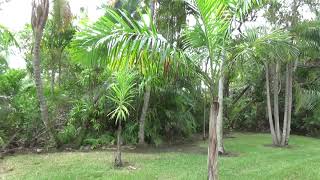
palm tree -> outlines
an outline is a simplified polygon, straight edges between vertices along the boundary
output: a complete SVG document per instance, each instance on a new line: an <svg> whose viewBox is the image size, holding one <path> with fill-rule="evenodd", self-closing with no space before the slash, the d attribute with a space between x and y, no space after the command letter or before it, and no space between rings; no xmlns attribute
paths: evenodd
<svg viewBox="0 0 320 180"><path fill-rule="evenodd" d="M216 122L219 108L215 96L217 90L215 89L220 72L218 66L221 60L219 54L222 51L223 47L230 38L230 34L229 30L232 22L235 18L240 18L253 7L260 4L261 1L241 1L237 2L231 1L197 1L189 5L194 8L197 13L198 20L201 24L199 30L200 34L191 33L186 35L185 49L180 49L169 43L160 35L158 34L152 20L150 24L142 20L138 22L132 19L128 14L121 10L107 9L106 15L93 25L78 33L74 42L76 46L80 47L78 52L82 57L88 54L92 64L100 64L107 63L114 67L118 64L142 64L144 60L139 57L146 54L150 57L158 57L154 63L158 65L168 64L175 67L179 64L183 64L192 62L188 67L195 67L193 63L187 56L190 54L187 47L192 47L201 40L207 50L210 63L210 76L203 72L198 68L196 68L200 76L206 83L211 91L210 126L210 131L208 159L208 175L209 179L213 179L217 178L217 157Z"/></svg>
<svg viewBox="0 0 320 180"><path fill-rule="evenodd" d="M291 60L298 57L299 53L298 49L291 43L291 37L288 31L280 30L274 30L271 32L267 32L266 28L261 27L257 29L248 29L243 35L242 43L236 48L242 51L236 58L239 59L255 59L257 63L265 65L266 89L267 97L267 107L270 130L272 136L272 140L274 145L280 146L281 141L280 132L280 127L276 127L279 126L273 122L278 123L279 120L273 119L277 115L279 119L279 115L275 109L273 117L271 103L270 80L269 81L270 72L270 63L278 63L285 62L290 63ZM279 89L275 88L274 95L275 98L274 103L275 104L274 109L279 107L278 106L277 98ZM286 92L289 92L290 85L287 79ZM289 103L285 102L285 109L288 109L292 107L287 107ZM287 75L289 74L290 68L289 66L287 70ZM274 79L278 84L278 76ZM287 125L286 124L286 116L283 124ZM284 127L285 132L286 127ZM242 50L248 49L245 51Z"/></svg>
<svg viewBox="0 0 320 180"><path fill-rule="evenodd" d="M302 60L309 60L309 63L316 62L320 55L319 53L320 43L320 21L319 20L315 21L306 21L296 25L292 30L293 34L295 34L295 39L297 43L301 53L299 58ZM303 86L297 83L295 86L296 110L297 113L301 108L312 111L318 107L320 96L320 91L312 86L312 82L309 86ZM285 110L284 125L281 144L283 146L288 145L291 128L291 118L292 96L293 72L296 68L300 66L300 62L296 61L294 66L294 68L292 64L287 64L287 69L286 74L290 77L286 80L289 85L286 95L285 100L288 101L286 105L288 108ZM317 80L313 80L313 84L317 82Z"/></svg>
<svg viewBox="0 0 320 180"><path fill-rule="evenodd" d="M217 86L223 67L218 68L222 61L226 48L226 46L231 39L231 35L232 23L236 20L243 21L243 17L252 9L261 6L265 1L248 0L234 1L230 0L223 1L201 0L196 0L194 1L188 1L191 8L193 8L196 13L197 22L200 22L191 31L187 31L186 38L186 47L195 47L197 48L202 47L206 49L208 60L209 58L210 70L210 76L203 77L204 81L209 88L211 96L210 99L209 132L208 168L208 179L217 179L217 158L218 154L217 141L217 118L219 110L219 103L217 100Z"/></svg>
<svg viewBox="0 0 320 180"><path fill-rule="evenodd" d="M149 18L150 22L146 19L142 18L139 22L135 21L127 12L120 10L107 9L106 16L100 19L93 27L89 27L85 30L78 33L74 42L74 45L81 48L78 54L81 57L85 56L89 47L93 56L87 58L99 58L91 62L94 63L107 63L116 68L120 64L125 64L137 67L144 78L143 83L145 88L144 95L144 100L139 119L139 144L144 145L144 126L147 113L152 86L156 76L161 74L167 68L163 65L166 64L174 67L176 63L171 60L177 56L179 56L179 52L174 51L171 44L166 41L156 30L153 19ZM181 66L175 66L178 68L172 68L172 71L183 67ZM104 61L108 58L108 62Z"/></svg>
<svg viewBox="0 0 320 180"><path fill-rule="evenodd" d="M54 133L51 124L49 120L47 103L44 95L42 79L41 78L41 73L40 62L41 64L40 55L40 47L43 34L43 31L47 20L49 11L49 0L33 0L32 3L32 11L31 22L33 33L34 42L33 53L33 64L34 78L36 86L36 90L40 105L41 119L45 126L49 134L50 138L50 139L54 139Z"/></svg>
<svg viewBox="0 0 320 180"><path fill-rule="evenodd" d="M135 85L134 78L135 80L135 75L133 72L126 69L122 69L120 70L114 74L114 83L111 85L110 90L110 95L107 96L112 102L114 106L113 106L112 110L109 114L112 119L115 119L115 121L118 127L117 136L117 150L115 160L115 165L116 167L120 167L123 165L121 155L121 138L122 124L121 126L122 121L126 121L129 115L129 108L132 107L131 104L133 100L135 93L134 87Z"/></svg>
<svg viewBox="0 0 320 180"><path fill-rule="evenodd" d="M72 24L72 16L69 4L67 0L54 0L52 18L48 22L48 29L45 34L45 41L51 55L51 91L52 95L54 94L55 80L57 68L58 68L58 83L60 86L61 80L62 56L65 48L70 42L72 38L74 31Z"/></svg>

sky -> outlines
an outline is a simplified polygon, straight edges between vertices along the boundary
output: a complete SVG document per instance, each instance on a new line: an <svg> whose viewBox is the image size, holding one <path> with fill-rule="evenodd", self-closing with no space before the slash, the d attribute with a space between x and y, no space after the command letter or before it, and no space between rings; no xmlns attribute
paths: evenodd
<svg viewBox="0 0 320 180"><path fill-rule="evenodd" d="M1 5L0 16L0 23L6 27L13 32L17 32L23 29L24 25L30 22L31 16L31 4L32 0L10 0L9 2ZM69 0L70 5L71 9L73 15L80 15L80 8L83 7L85 8L88 14L90 20L93 21L97 20L104 13L102 9L97 8L103 3L113 1L111 0ZM25 68L25 62L23 58L21 53L17 49L13 49L13 55L10 55L9 60L9 66L12 68ZM313 18L308 8L302 8L301 11L305 19L311 19ZM255 24L262 25L267 22L262 18L258 18ZM188 17L189 25L195 23L194 18ZM289 0L283 0L287 2L291 0ZM51 5L52 8L52 2Z"/></svg>
<svg viewBox="0 0 320 180"><path fill-rule="evenodd" d="M0 24L6 26L9 30L13 32L17 32L23 29L25 24L31 22L31 4L32 0L10 0L9 2L2 5L0 12ZM70 5L73 15L79 15L81 7L84 7L88 13L89 19L93 21L98 19L99 17L103 15L103 10L96 9L106 0L69 0ZM9 56L9 66L12 68L25 68L25 62L22 56L17 49L13 49L14 55Z"/></svg>

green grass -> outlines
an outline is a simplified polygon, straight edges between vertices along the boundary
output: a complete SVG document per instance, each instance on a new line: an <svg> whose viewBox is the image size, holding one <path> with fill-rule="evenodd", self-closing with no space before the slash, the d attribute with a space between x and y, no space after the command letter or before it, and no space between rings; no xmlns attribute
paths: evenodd
<svg viewBox="0 0 320 180"><path fill-rule="evenodd" d="M59 180L68 179L114 179L118 180L133 179L142 180L161 179L165 180L170 179L206 179L206 172L207 158L205 153L207 148L205 143L200 142L193 146L181 146L173 148L162 149L162 153L154 150L146 153L138 153L128 152L123 154L123 159L137 169L131 170L127 167L120 169L114 169L112 165L113 159L113 152L91 152L87 153L77 152L44 154L40 155L32 154L6 157L0 165L0 179L55 179ZM270 135L264 134L235 134L236 138L228 138L225 143L226 149L238 155L235 157L220 157L219 162L219 171L220 179L248 180L253 179L263 179L268 180L277 179L282 180L287 179L298 180L300 179L305 180L320 179L320 140L311 138L296 136L292 136L290 142L291 148L276 148L264 146L271 143Z"/></svg>

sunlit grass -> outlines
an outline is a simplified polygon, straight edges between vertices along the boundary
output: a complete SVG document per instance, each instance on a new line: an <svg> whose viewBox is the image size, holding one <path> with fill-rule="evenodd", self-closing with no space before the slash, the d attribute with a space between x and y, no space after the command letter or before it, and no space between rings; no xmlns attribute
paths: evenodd
<svg viewBox="0 0 320 180"><path fill-rule="evenodd" d="M138 153L128 152L123 154L124 161L128 162L127 166L121 169L115 169L112 164L113 162L113 152L76 152L62 153L18 155L5 158L0 165L0 179L88 179L115 179L119 180L130 179L189 179L206 179L207 164L206 153L206 143L200 142L190 148L190 146L168 149L162 151L154 151L143 153ZM320 178L320 140L306 137L292 136L290 143L292 147L286 148L275 148L267 146L271 141L270 136L266 134L235 134L235 138L227 138L225 144L227 150L232 152L235 157L221 157L219 160L219 169L220 179L241 179L245 180L252 179L277 179L281 180L286 179L306 179L311 180Z"/></svg>

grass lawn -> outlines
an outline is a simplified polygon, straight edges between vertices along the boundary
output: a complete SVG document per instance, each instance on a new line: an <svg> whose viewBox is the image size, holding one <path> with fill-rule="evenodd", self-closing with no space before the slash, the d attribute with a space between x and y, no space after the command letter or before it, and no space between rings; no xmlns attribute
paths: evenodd
<svg viewBox="0 0 320 180"><path fill-rule="evenodd" d="M172 179L191 180L206 179L207 165L206 145L203 141L192 145L178 146L170 148L162 148L158 150L149 150L143 153L135 152L127 152L123 153L123 160L129 163L124 169L114 169L112 165L113 161L113 152L70 152L43 154L40 155L34 154L11 156L5 158L0 164L0 179L40 179L54 179L58 180L71 179L111 179L122 180L133 179L140 180L163 179L163 180ZM298 180L300 179L305 180L320 179L320 139L316 139L297 136L292 136L290 141L291 147L282 149L265 146L271 143L271 137L267 134L244 134L236 133L234 138L227 138L225 141L225 148L238 156L223 157L219 157L219 171L220 179L242 180L259 180L264 179L268 180L277 179L282 180L287 179Z"/></svg>

